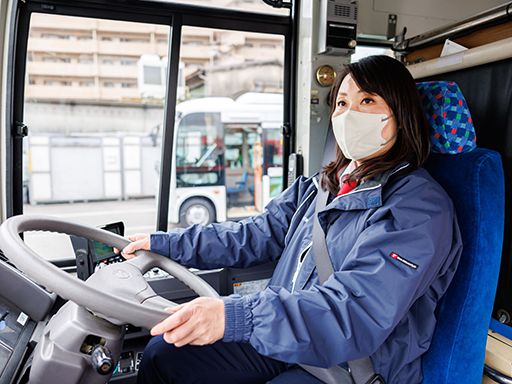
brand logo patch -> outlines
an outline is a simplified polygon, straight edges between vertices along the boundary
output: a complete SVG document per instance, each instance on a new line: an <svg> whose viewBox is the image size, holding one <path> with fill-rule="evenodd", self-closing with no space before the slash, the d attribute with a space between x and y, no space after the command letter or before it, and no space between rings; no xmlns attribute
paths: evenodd
<svg viewBox="0 0 512 384"><path fill-rule="evenodd" d="M418 267L419 266L406 259L402 257L395 252L391 252L389 256L394 259L410 267L410 268L417 269Z"/></svg>

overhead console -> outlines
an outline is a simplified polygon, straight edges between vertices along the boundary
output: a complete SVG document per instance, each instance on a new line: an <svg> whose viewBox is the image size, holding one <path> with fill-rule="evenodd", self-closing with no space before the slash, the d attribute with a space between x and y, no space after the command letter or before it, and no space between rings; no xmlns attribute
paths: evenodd
<svg viewBox="0 0 512 384"><path fill-rule="evenodd" d="M510 18L510 4L504 4L496 7L450 25L441 27L425 33L409 38L405 38L405 32L397 38L393 46L396 55L408 68L414 78L418 79L440 74L457 71L507 59L512 45L512 22Z"/></svg>

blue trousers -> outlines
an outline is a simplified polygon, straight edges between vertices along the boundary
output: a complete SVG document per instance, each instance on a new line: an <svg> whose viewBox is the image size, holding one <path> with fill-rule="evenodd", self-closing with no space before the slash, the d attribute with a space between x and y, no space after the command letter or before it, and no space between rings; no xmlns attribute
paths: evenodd
<svg viewBox="0 0 512 384"><path fill-rule="evenodd" d="M137 384L262 384L266 383L277 384L290 384L294 383L307 384L321 384L322 382L299 367L275 360L259 354L250 344L218 342L208 346L186 346L178 348L165 342L162 337L158 336L151 339L145 350L139 368Z"/></svg>

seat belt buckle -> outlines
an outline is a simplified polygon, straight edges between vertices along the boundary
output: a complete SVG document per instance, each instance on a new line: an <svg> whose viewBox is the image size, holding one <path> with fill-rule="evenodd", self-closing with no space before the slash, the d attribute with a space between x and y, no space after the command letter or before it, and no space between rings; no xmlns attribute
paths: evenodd
<svg viewBox="0 0 512 384"><path fill-rule="evenodd" d="M364 384L386 384L384 379L383 378L380 374L375 374Z"/></svg>

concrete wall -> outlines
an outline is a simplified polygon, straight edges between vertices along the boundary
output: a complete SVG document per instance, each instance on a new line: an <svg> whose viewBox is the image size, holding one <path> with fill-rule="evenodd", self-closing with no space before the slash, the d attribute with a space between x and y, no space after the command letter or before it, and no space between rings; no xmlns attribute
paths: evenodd
<svg viewBox="0 0 512 384"><path fill-rule="evenodd" d="M140 197L155 197L158 179L158 165L160 157L160 145L147 136L123 135L105 135L92 136L36 135L29 136L25 150L25 185L29 189L25 199L32 204L37 203L104 200L108 199L123 200Z"/></svg>
<svg viewBox="0 0 512 384"><path fill-rule="evenodd" d="M222 96L233 97L245 92L274 92L278 93L282 92L284 76L283 65L274 60L266 64L258 65L251 67L244 67L237 69L226 70L210 73L206 76L205 87L205 96Z"/></svg>
<svg viewBox="0 0 512 384"><path fill-rule="evenodd" d="M154 130L156 126L163 124L164 116L163 106L145 106L141 105L129 106L104 105L37 103L27 102L25 106L25 121L29 128L29 134L48 133L70 134L79 132L84 133L98 132L105 133L119 132L148 133Z"/></svg>

